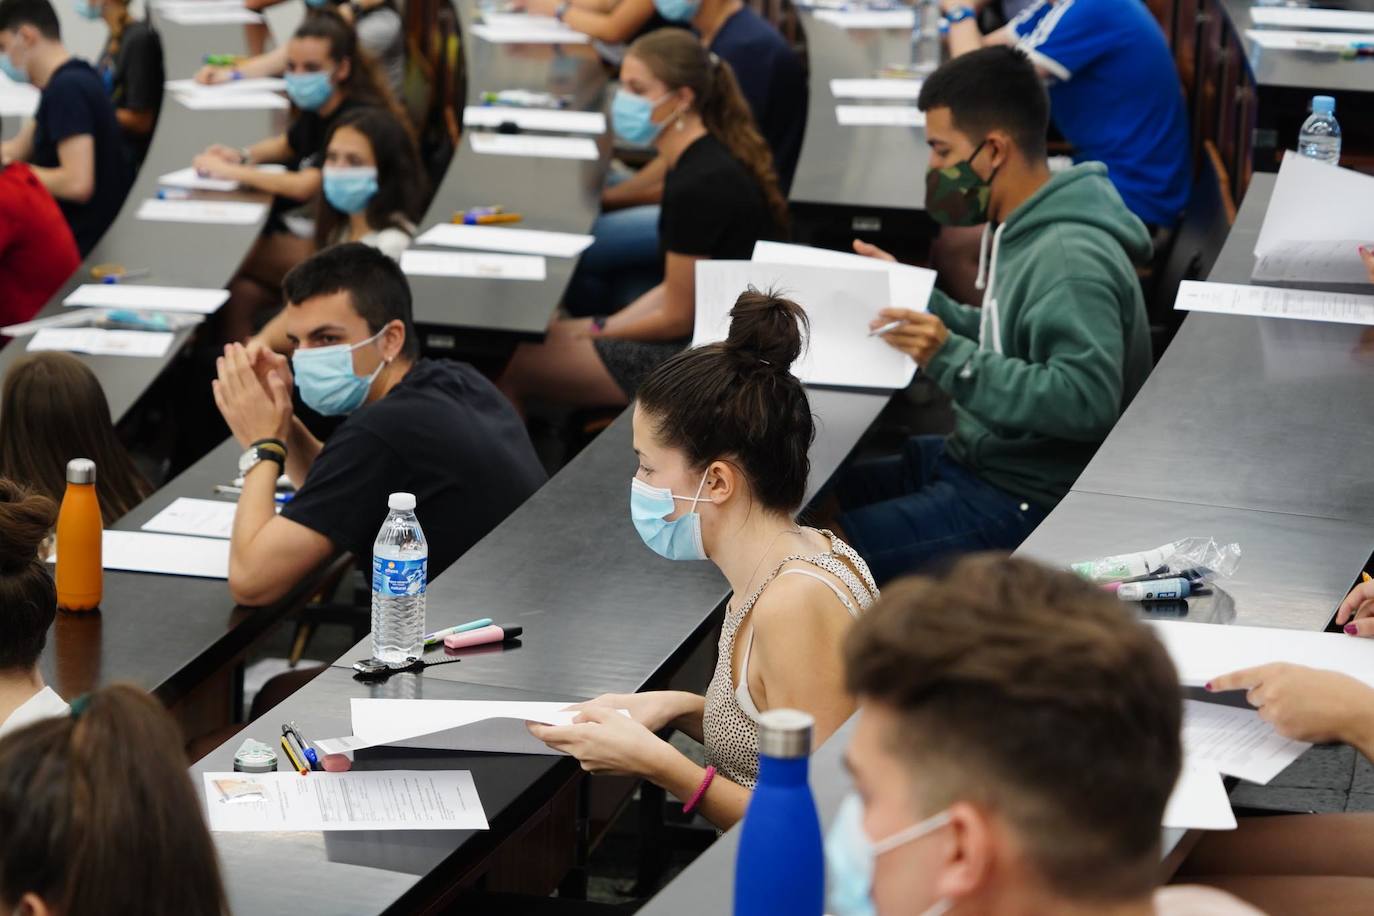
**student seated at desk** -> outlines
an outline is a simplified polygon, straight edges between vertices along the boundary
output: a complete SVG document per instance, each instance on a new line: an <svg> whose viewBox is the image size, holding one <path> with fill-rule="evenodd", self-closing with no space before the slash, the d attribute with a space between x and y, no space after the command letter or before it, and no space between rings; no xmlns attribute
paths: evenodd
<svg viewBox="0 0 1374 916"><path fill-rule="evenodd" d="M909 439L901 455L852 466L835 487L843 513L840 525L882 582L944 553L1015 548L1063 497L1145 379L1151 366L1149 329L1141 289L1130 257L1148 259L1151 245L1143 224L1125 208L1099 163L1082 164L1051 177L1045 158L1046 99L1043 87L1026 57L1008 48L995 46L950 61L925 80L917 105L926 115L930 154L925 205L936 221L959 226L985 222L983 242L986 289L982 310L955 302L937 289L926 313L884 308L872 326L903 322L884 339L909 355L953 400L957 427L950 438L923 436ZM869 244L854 243L860 253L892 259Z"/></svg>
<svg viewBox="0 0 1374 916"><path fill-rule="evenodd" d="M609 45L619 45L651 31L663 22L655 22L655 0L515 0L514 7L534 15L553 16L575 30Z"/></svg>
<svg viewBox="0 0 1374 916"><path fill-rule="evenodd" d="M800 58L776 28L740 0L654 0L660 15L671 22L690 25L705 48L729 63L760 132L772 153L780 190L785 195L792 182L806 122L808 93L805 68ZM574 314L589 314L625 304L662 280L663 265L657 229L667 163L660 155L626 179L609 183L602 193L602 213L591 230L597 241L581 255L566 296L567 308Z"/></svg>
<svg viewBox="0 0 1374 916"><path fill-rule="evenodd" d="M329 7L355 28L360 49L374 61L391 91L398 98L403 97L405 74L405 38L403 20L392 0L349 0L345 3L334 0L306 0L307 13ZM279 76L287 70L288 60L285 45L262 54L242 60L232 66L206 65L195 74L196 81L207 84L216 84L242 78L271 77ZM250 9L261 10L283 1L261 2L257 0L249 0L244 5Z"/></svg>
<svg viewBox="0 0 1374 916"><path fill-rule="evenodd" d="M530 725L532 734L579 759L586 771L628 773L650 780L685 801L699 795L702 815L723 830L742 818L758 775L757 718L763 709L801 708L816 718L815 741L820 743L853 713L852 701L842 686L838 647L845 632L879 594L863 561L833 533L798 526L795 518L804 498L814 426L806 391L789 369L801 351L805 315L795 303L750 289L738 297L727 341L685 351L662 365L640 389L634 413L634 446L640 464L631 485L630 516L649 549L670 560L713 560L735 594L727 608L715 672L705 697L675 691L603 696L584 704L576 724L559 727ZM704 744L710 769L705 771L654 734L671 725Z"/></svg>
<svg viewBox="0 0 1374 916"><path fill-rule="evenodd" d="M57 506L53 501L0 476L0 737L43 717L66 714L68 705L45 683L37 665L57 611L56 586L45 560L46 542L56 520Z"/></svg>
<svg viewBox="0 0 1374 916"><path fill-rule="evenodd" d="M319 253L285 277L286 331L296 350L289 360L261 345L227 345L213 385L215 400L234 437L247 449L239 465L245 476L231 538L229 588L236 601L251 606L278 600L325 559L343 549L370 561L372 544L386 515L389 493L413 492L428 544L431 581L541 486L546 476L517 414L491 383L468 364L420 358L408 285L397 264L376 248L348 242ZM292 384L299 386L303 402L322 415L348 418L323 444L292 414ZM275 481L283 468L299 490L278 516L274 504Z"/></svg>
<svg viewBox="0 0 1374 916"><path fill-rule="evenodd" d="M160 36L148 21L135 19L130 15L128 0L76 0L76 10L84 19L104 19L109 29L108 39L96 66L115 108L116 117L125 137L132 161L138 166L144 160L160 110L164 80L164 58Z"/></svg>
<svg viewBox="0 0 1374 916"><path fill-rule="evenodd" d="M1354 913L1368 909L1374 899L1374 814L1362 812L1239 818L1237 831L1206 834L1179 870L1191 880L1223 888L1275 914ZM1206 686L1210 692L1246 691L1246 701L1284 737L1320 744L1342 743L1353 747L1368 760L1374 761L1374 688L1348 675L1287 663L1274 663L1218 676ZM1335 620L1351 637L1374 637L1374 583L1366 582L1356 587L1338 608Z"/></svg>
<svg viewBox="0 0 1374 916"><path fill-rule="evenodd" d="M398 262L413 237L427 199L427 179L412 135L390 111L366 107L336 120L326 141L321 192L316 201L315 242L317 250L351 241L371 245ZM272 318L254 338L280 353L289 351L284 310Z"/></svg>
<svg viewBox="0 0 1374 916"><path fill-rule="evenodd" d="M388 91L380 85L372 63L358 52L354 31L338 15L323 11L308 16L287 44L287 93L296 109L294 117L285 133L262 140L242 150L215 144L196 157L193 165L202 175L238 181L243 186L275 195L267 225L230 284L231 298L215 317L222 322L222 336L231 341L245 340L252 332L257 310L279 306L281 277L313 251L312 239L294 234L285 221L286 214L315 198L322 186L321 169L326 137L337 119L366 107L394 107ZM286 172L264 172L255 167L267 163L286 164Z"/></svg>
<svg viewBox="0 0 1374 916"><path fill-rule="evenodd" d="M16 136L0 145L0 157L28 162L35 176L59 202L83 258L94 247L117 214L131 186L133 174L115 113L98 73L86 62L72 56L62 43L58 18L48 0L0 0L0 67L14 80L29 81L43 91L33 119L26 122Z"/></svg>
<svg viewBox="0 0 1374 916"><path fill-rule="evenodd" d="M1156 892L1161 869L1161 822L1182 762L1180 697L1176 673L1161 643L1119 601L1069 573L1049 570L1023 559L984 555L963 558L938 577L916 577L895 584L852 629L844 647L846 686L859 700L860 712L845 758L857 791L844 802L827 839L828 912L835 916L933 914L1051 914L1065 916L1261 916L1258 911L1214 889L1175 887Z"/></svg>
<svg viewBox="0 0 1374 916"><path fill-rule="evenodd" d="M617 406L627 404L647 374L683 348L693 332L695 301L695 263L703 259L748 259L757 240L778 238L786 231L787 207L777 183L768 147L756 130L730 65L705 49L688 33L678 29L663 29L636 40L621 67L621 86L611 110L616 135L635 142L652 142L668 167L659 226L665 279L620 311L591 318L553 321L543 344L520 344L498 384L519 408L532 398L575 406Z"/></svg>
<svg viewBox="0 0 1374 916"><path fill-rule="evenodd" d="M7 161L0 149L0 327L28 321L33 318L79 267L81 258L70 228L58 204L30 166L21 162Z"/></svg>
<svg viewBox="0 0 1374 916"><path fill-rule="evenodd" d="M72 458L85 457L94 461L98 470L96 487L104 524L108 527L139 504L153 489L137 468L114 428L105 394L93 371L77 357L65 352L49 351L26 354L11 365L0 390L0 473L60 503L66 490L66 466Z"/></svg>
<svg viewBox="0 0 1374 916"><path fill-rule="evenodd" d="M229 916L214 846L202 815L201 788L189 778L179 727L155 699L131 685L114 685L75 700L70 715L35 723L0 740L0 856L0 910L18 916L84 916L90 914L157 916Z"/></svg>

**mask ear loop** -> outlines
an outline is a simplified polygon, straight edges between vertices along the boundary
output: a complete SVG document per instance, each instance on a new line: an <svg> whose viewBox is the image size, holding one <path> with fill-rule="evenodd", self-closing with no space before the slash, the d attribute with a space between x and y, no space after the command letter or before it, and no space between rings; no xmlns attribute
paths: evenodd
<svg viewBox="0 0 1374 916"><path fill-rule="evenodd" d="M709 468L704 472L695 495L692 499L694 512L697 506L703 500L700 495L704 488L705 483L709 474Z"/></svg>
<svg viewBox="0 0 1374 916"><path fill-rule="evenodd" d="M948 811L942 811L937 814L901 830L882 840L872 843L871 847L875 856L883 854L931 833L949 824L951 820Z"/></svg>

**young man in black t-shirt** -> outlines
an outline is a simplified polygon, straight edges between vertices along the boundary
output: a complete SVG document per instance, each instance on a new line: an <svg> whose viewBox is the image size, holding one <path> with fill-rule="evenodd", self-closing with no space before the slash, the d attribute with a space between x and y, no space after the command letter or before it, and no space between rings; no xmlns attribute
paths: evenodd
<svg viewBox="0 0 1374 916"><path fill-rule="evenodd" d="M36 177L58 201L83 257L94 247L117 214L132 183L132 171L113 107L97 72L86 62L72 57L61 41L58 19L48 0L0 0L0 54L7 56L10 75L28 79L43 92L37 110L16 137L2 145L4 159L29 162Z"/></svg>
<svg viewBox="0 0 1374 916"><path fill-rule="evenodd" d="M258 605L278 600L330 555L344 549L368 558L392 492L413 492L429 548L429 578L434 578L541 486L546 476L517 413L491 383L466 363L418 358L408 285L395 261L361 242L329 248L292 270L284 280L287 331L296 349L290 361L260 345L230 344L219 361L213 396L234 436L247 449L239 464L245 478L231 537L229 588L241 604ZM323 444L293 415L291 391L294 382L308 407L325 414L349 417ZM275 479L284 469L299 490L278 516L274 504Z"/></svg>

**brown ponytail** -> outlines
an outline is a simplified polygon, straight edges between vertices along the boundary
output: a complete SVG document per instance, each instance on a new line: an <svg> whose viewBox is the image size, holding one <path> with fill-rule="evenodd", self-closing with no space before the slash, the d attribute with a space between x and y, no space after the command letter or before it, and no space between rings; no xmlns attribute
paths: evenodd
<svg viewBox="0 0 1374 916"><path fill-rule="evenodd" d="M180 730L159 703L137 687L116 684L88 696L79 714L41 720L0 739L0 879L0 907L9 913L26 893L37 894L51 911L64 914L110 913L149 916L220 916L229 912L214 848L202 815L198 793L187 773Z"/></svg>
<svg viewBox="0 0 1374 916"><path fill-rule="evenodd" d="M0 478L0 672L28 672L34 668L44 647L47 633L56 615L56 594L54 582L39 551L55 523L56 507L53 501L4 478Z"/></svg>
<svg viewBox="0 0 1374 916"><path fill-rule="evenodd" d="M738 464L748 479L754 496L764 507L777 512L794 513L802 504L809 473L809 451L814 435L814 423L805 389L789 368L802 352L808 319L801 307L787 299L751 288L740 295L731 311L731 323L727 341L686 350L663 363L637 391L637 405L653 424L655 437L664 445L684 452L692 469L701 469L714 460L726 458Z"/></svg>
<svg viewBox="0 0 1374 916"><path fill-rule="evenodd" d="M785 231L789 221L787 204L780 188L770 148L758 129L750 108L740 89L730 64L704 48L697 39L683 28L661 28L642 36L633 43L627 53L641 59L652 73L671 89L692 88L695 97L694 109L701 117L706 128L754 178L762 191L777 228Z"/></svg>

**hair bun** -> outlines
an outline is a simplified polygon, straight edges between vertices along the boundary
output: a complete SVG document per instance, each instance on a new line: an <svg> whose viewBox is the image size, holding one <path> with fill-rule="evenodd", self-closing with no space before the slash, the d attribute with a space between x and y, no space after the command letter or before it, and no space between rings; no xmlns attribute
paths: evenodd
<svg viewBox="0 0 1374 916"><path fill-rule="evenodd" d="M35 493L6 478L0 478L0 575L18 572L37 560L40 546L51 532L56 518L56 507L51 499Z"/></svg>
<svg viewBox="0 0 1374 916"><path fill-rule="evenodd" d="M777 294L774 290L760 291L752 286L739 296L731 312L731 322L725 348L748 361L760 362L782 372L788 371L802 352L804 332L809 329L809 321L805 312L798 304Z"/></svg>

